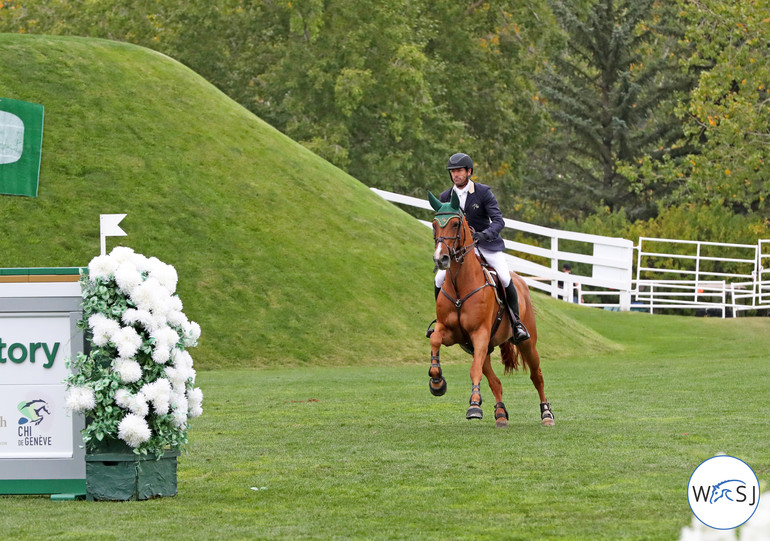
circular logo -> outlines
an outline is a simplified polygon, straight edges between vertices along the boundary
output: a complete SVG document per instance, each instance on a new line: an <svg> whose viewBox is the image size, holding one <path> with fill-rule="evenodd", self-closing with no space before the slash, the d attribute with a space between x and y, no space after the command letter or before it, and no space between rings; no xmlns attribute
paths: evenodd
<svg viewBox="0 0 770 541"><path fill-rule="evenodd" d="M711 458L701 463L694 471L688 483L688 501L694 515L704 524L715 529L734 529L749 520L757 508L760 496L759 483L754 471L745 462L732 456L720 455Z"/></svg>

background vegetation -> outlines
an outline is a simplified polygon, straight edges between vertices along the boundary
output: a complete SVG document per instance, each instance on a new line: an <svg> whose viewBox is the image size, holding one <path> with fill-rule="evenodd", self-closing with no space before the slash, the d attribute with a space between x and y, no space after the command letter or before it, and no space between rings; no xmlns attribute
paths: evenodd
<svg viewBox="0 0 770 541"><path fill-rule="evenodd" d="M46 120L39 198L4 196L0 202L0 220L6 231L0 241L3 267L86 265L99 252L99 213L128 213L121 225L129 236L108 239L108 249L120 243L177 267L180 278L179 291L187 315L204 329L199 347L192 354L201 368L287 364L355 364L374 357L387 364L411 361L429 346L422 333L434 314L430 231L343 172L276 131L179 63L144 48L104 40L0 34L0 54L5 60L0 76L0 94L46 105ZM579 343L604 348L603 341L583 327L556 314L543 320L544 328L572 327ZM573 345L552 340L543 353L560 356Z"/></svg>
<svg viewBox="0 0 770 541"><path fill-rule="evenodd" d="M416 195L447 185L443 170L447 156L458 149L470 153L478 163L478 179L495 186L507 215L542 224L587 229L583 222L593 215L616 235L647 227L672 237L670 212L708 216L713 206L725 206L737 219L715 239L716 218L705 224L703 218L683 232L689 239L740 242L768 234L767 163L770 140L770 50L768 36L770 6L767 0L680 0L674 1L583 0L538 2L401 0L261 2L246 0L106 0L5 0L0 3L0 31L91 36L142 44L180 60L273 126L368 185Z"/></svg>

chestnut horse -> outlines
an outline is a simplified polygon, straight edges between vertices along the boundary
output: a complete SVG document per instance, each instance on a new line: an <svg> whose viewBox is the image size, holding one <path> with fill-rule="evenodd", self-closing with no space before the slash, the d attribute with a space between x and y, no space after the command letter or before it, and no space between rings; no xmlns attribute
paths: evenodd
<svg viewBox="0 0 770 541"><path fill-rule="evenodd" d="M505 374L518 369L520 354L530 373L530 377L539 395L542 425L549 426L554 424L554 417L544 392L544 384L537 347L537 332L535 318L528 287L523 279L515 273L511 273L518 295L521 318L531 337L517 345L511 344L512 328L508 311L499 296L503 289L498 291L491 272L483 266L477 253L471 231L456 194L453 190L450 203L441 203L432 193L428 193L431 206L436 212L433 222L435 249L433 258L438 268L447 270L447 275L436 302L437 319L435 328L430 336L431 356L429 389L434 396L445 394L447 385L440 366L440 347L458 344L473 357L470 373L472 387L467 419L481 419L483 415L480 385L483 373L496 400L494 413L497 427L508 426L508 413L502 400L502 386L492 367L490 355L494 348L499 345Z"/></svg>

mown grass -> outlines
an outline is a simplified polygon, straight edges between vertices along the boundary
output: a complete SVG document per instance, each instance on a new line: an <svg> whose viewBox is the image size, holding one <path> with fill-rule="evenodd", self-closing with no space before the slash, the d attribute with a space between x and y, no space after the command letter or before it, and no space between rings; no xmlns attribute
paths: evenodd
<svg viewBox="0 0 770 541"><path fill-rule="evenodd" d="M52 502L43 497L2 497L0 530L14 539L130 539L142 532L155 539L535 539L675 539L692 518L685 495L688 478L697 464L719 452L735 455L750 464L762 482L770 478L770 441L767 436L768 319L721 320L609 313L576 307L574 316L621 346L621 350L596 354L591 351L544 362L545 387L558 419L555 428L540 427L536 392L524 373L502 378L511 421L508 430L494 429L490 392L484 387L486 419L475 423L464 420L469 392L468 361L445 364L449 388L445 397L432 397L427 390L427 365L340 367L298 367L282 369L204 371L198 377L206 395L204 416L194 421L187 453L179 459L179 496L155 501L119 503Z"/></svg>

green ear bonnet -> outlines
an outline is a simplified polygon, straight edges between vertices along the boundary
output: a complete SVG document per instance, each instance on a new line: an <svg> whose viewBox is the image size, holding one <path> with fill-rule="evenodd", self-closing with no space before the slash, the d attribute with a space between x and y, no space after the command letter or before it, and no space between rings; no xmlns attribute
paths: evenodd
<svg viewBox="0 0 770 541"><path fill-rule="evenodd" d="M443 203L430 192L428 192L428 199L432 207L436 212L434 219L440 227L445 227L452 217L458 217L462 218L463 212L460 207L459 199L454 189L451 194L451 202Z"/></svg>

